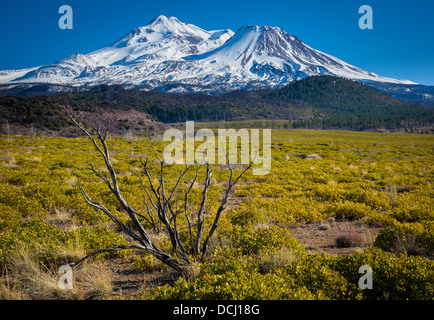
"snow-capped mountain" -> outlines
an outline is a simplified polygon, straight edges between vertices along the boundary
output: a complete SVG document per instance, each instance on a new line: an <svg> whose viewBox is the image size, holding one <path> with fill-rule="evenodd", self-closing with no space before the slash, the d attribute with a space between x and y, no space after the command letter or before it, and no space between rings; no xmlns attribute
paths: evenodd
<svg viewBox="0 0 434 320"><path fill-rule="evenodd" d="M238 89L249 89L279 87L292 81L310 76L325 74L372 82L399 84L415 84L411 81L386 78L348 64L332 56L309 47L296 37L276 27L262 26L244 26L235 33L230 30L207 31L188 23L184 23L173 17L159 16L147 25L133 30L113 44L98 50L85 54L74 54L53 64L28 69L0 71L0 84L31 83L65 84L73 86L91 86L105 84L118 84L128 87L177 92L184 91L225 92Z"/></svg>

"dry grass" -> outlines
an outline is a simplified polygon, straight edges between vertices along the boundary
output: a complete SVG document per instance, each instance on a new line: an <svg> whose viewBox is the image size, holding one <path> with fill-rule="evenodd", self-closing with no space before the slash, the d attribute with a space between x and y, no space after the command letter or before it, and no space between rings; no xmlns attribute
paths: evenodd
<svg viewBox="0 0 434 320"><path fill-rule="evenodd" d="M17 286L20 285L13 279L11 278L6 269L0 278L0 300L30 300L30 296Z"/></svg>
<svg viewBox="0 0 434 320"><path fill-rule="evenodd" d="M57 207L53 209L51 214L47 214L43 221L47 223L47 224L54 225L61 229L61 230L66 231L73 230L78 228L78 225L73 221L72 216L73 210L65 208L64 208Z"/></svg>
<svg viewBox="0 0 434 320"><path fill-rule="evenodd" d="M274 269L283 267L297 260L297 255L291 250L285 247L283 247L278 250L272 252L268 252L263 254L259 254L257 257L258 263L259 269L260 267L261 272L266 273Z"/></svg>
<svg viewBox="0 0 434 320"><path fill-rule="evenodd" d="M335 181L336 180L331 179L327 181L327 184L330 185L335 186L339 184Z"/></svg>
<svg viewBox="0 0 434 320"><path fill-rule="evenodd" d="M83 258L87 255L87 253L83 246L79 241L75 239L75 240L68 242L64 247L60 247L60 246L55 249L55 253L57 257L63 261L68 261L72 262L77 261Z"/></svg>
<svg viewBox="0 0 434 320"><path fill-rule="evenodd" d="M75 176L71 176L69 177L65 177L65 182L66 182L72 187L73 187L77 184L76 183L77 180Z"/></svg>
<svg viewBox="0 0 434 320"><path fill-rule="evenodd" d="M90 300L91 299L99 300L110 297L113 293L112 276L111 272L104 264L95 262L77 271L76 276L77 289L79 292L80 299Z"/></svg>
<svg viewBox="0 0 434 320"><path fill-rule="evenodd" d="M73 270L73 289L62 289L58 283L62 276L58 271L58 266L53 265L48 267L40 262L40 256L44 254L44 248L33 249L23 246L17 250L10 256L6 262L4 271L0 279L0 299L24 300L68 300L101 299L106 298L111 296L113 289L111 282L111 273L101 263L95 262L91 262ZM82 254L76 251L69 251L67 248L63 250L63 254L68 260L77 254L82 257ZM58 250L61 255L62 250Z"/></svg>
<svg viewBox="0 0 434 320"><path fill-rule="evenodd" d="M30 161L38 162L42 161L42 158L38 156L32 156L34 157L30 158Z"/></svg>
<svg viewBox="0 0 434 320"><path fill-rule="evenodd" d="M200 276L201 269L200 266L201 266L199 262L192 262L191 264L186 266L184 269L184 276L188 281L192 282L197 278Z"/></svg>
<svg viewBox="0 0 434 320"><path fill-rule="evenodd" d="M0 160L6 160L9 162L2 162L2 165L5 167L10 168L19 166L17 161L14 157L14 156L9 153L8 154L7 156L2 156Z"/></svg>
<svg viewBox="0 0 434 320"><path fill-rule="evenodd" d="M395 185L391 183L390 185L385 187L384 192L389 199L393 202L396 200L397 196L397 189Z"/></svg>
<svg viewBox="0 0 434 320"><path fill-rule="evenodd" d="M45 267L38 261L38 257L34 251L23 247L15 252L7 261L7 270L0 284L1 299L30 299L41 300L64 299L72 299L77 298L75 290L62 290L58 284L59 277L55 275L54 271Z"/></svg>

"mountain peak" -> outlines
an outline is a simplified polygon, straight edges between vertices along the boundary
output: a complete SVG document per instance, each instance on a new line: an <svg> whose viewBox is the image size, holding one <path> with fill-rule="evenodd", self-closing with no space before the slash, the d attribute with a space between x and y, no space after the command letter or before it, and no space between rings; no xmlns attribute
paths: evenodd
<svg viewBox="0 0 434 320"><path fill-rule="evenodd" d="M287 39L287 41L301 41L294 35L290 34L287 32L278 27L274 26L258 25L247 25L242 27L236 32L240 34L240 35L244 35L248 33L255 33L259 35L273 35L277 37L282 37Z"/></svg>
<svg viewBox="0 0 434 320"><path fill-rule="evenodd" d="M159 15L158 17L154 18L151 22L151 23L155 21L156 22L166 21L169 19L164 15Z"/></svg>
<svg viewBox="0 0 434 320"><path fill-rule="evenodd" d="M163 15L160 15L152 20L145 26L136 28L131 31L119 41L113 45L116 47L128 47L134 45L148 43L157 43L172 36L176 37L182 35L190 35L194 37L197 33L201 33L201 38L206 37L206 32L199 28L194 29L191 25L186 24L180 21L175 17L171 17L169 18Z"/></svg>
<svg viewBox="0 0 434 320"><path fill-rule="evenodd" d="M207 58L217 62L219 61L225 64L231 63L234 66L238 65L237 68L251 68L253 63L261 62L270 58L278 58L284 60L289 60L293 59L292 48L299 45L298 42L300 42L297 37L291 35L278 27L255 25L247 25L242 27L222 46L213 52L209 52L194 58L199 59Z"/></svg>
<svg viewBox="0 0 434 320"><path fill-rule="evenodd" d="M169 17L169 18L164 15L159 15L159 16L153 19L148 25L149 26L153 26L161 24L166 25L170 25L170 24L174 25L179 24L183 24L182 22L175 17Z"/></svg>

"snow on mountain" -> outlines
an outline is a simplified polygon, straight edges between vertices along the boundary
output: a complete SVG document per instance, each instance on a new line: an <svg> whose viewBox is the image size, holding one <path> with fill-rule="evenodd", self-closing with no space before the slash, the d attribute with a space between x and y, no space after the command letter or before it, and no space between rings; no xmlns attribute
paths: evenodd
<svg viewBox="0 0 434 320"><path fill-rule="evenodd" d="M32 67L34 68L30 68L15 70L0 70L0 82L2 83L6 83L11 82L18 78L22 77L30 72L31 72L39 68L40 67Z"/></svg>
<svg viewBox="0 0 434 320"><path fill-rule="evenodd" d="M74 54L53 64L29 69L9 71L0 71L0 83L46 83L76 85L120 84L130 87L176 92L191 91L222 92L238 89L250 89L281 86L298 79L316 75L326 74L367 81L401 84L415 84L410 81L386 78L348 64L332 56L309 47L296 37L276 27L262 26L246 26L239 29L235 34L230 30L207 31L188 23L184 23L173 17L159 16L147 25L133 30L113 44L87 54Z"/></svg>
<svg viewBox="0 0 434 320"><path fill-rule="evenodd" d="M244 83L246 80L264 82L273 85L285 84L291 81L313 75L328 74L354 79L366 80L395 83L404 83L401 80L385 78L353 66L334 57L309 47L296 37L276 27L262 26L244 26L233 37L222 46L211 52L196 56L185 58L190 60L201 61L201 65L214 70L224 76ZM408 81L403 81L406 83L413 83Z"/></svg>
<svg viewBox="0 0 434 320"><path fill-rule="evenodd" d="M94 59L105 65L120 64L126 65L131 64L154 62L162 62L168 60L177 60L188 55L196 54L206 52L214 49L221 45L233 35L231 30L206 31L193 25L180 22L177 18L173 17L168 18L164 16L159 16L144 27L140 27L133 30L120 40L111 46L92 52L88 55Z"/></svg>

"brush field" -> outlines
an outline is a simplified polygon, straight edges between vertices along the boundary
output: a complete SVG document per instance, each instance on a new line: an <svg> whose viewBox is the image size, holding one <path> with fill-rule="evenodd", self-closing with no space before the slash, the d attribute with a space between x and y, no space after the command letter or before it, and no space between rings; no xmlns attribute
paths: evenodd
<svg viewBox="0 0 434 320"><path fill-rule="evenodd" d="M78 187L79 182L92 198L104 204L122 221L129 223L127 217L106 186L90 169L90 162L101 172L107 172L90 139L34 136L0 135L0 299L305 299L434 299L434 147L433 135L307 130L273 130L271 172L264 176L254 176L249 170L237 185L213 239L211 252L204 261L193 266L189 276L180 276L148 254L130 250L102 254L87 261L74 271L74 289L62 290L58 285L60 266L75 261L96 250L131 243L103 213L86 204ZM160 156L168 143L155 138L111 136L108 143L123 195L136 210L145 214L144 193L136 175L144 176L140 158ZM206 212L213 213L216 209L229 173L216 166L213 175ZM360 278L359 267L369 264L373 273L373 288L361 290L358 284ZM168 235L153 229L144 221L158 246L170 251L170 241ZM174 184L182 165L168 166L168 184ZM192 203L200 200L200 189L195 187L192 192ZM155 161L150 169L157 173L159 163ZM179 231L186 236L186 228ZM205 229L211 228L208 220Z"/></svg>

